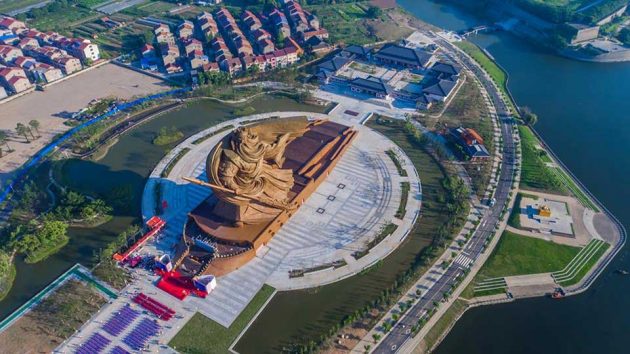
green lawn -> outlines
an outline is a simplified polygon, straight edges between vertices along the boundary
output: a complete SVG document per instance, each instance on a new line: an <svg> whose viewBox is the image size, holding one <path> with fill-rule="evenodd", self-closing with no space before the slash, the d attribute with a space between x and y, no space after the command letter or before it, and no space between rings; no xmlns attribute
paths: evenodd
<svg viewBox="0 0 630 354"><path fill-rule="evenodd" d="M427 349L431 349L436 343L444 331L445 331L451 326L453 322L457 320L460 315L467 309L467 304L464 300L456 299L450 307L435 324L429 331L426 335L423 340L425 341Z"/></svg>
<svg viewBox="0 0 630 354"><path fill-rule="evenodd" d="M172 348L182 353L198 354L221 353L228 353L229 348L232 343L263 305L276 290L272 287L265 284L236 319L228 329L197 312L169 343Z"/></svg>
<svg viewBox="0 0 630 354"><path fill-rule="evenodd" d="M82 7L74 6L62 11L48 14L39 18L27 21L30 27L35 27L41 31L54 31L63 32L70 29L75 26L99 17L100 13Z"/></svg>
<svg viewBox="0 0 630 354"><path fill-rule="evenodd" d="M330 35L330 43L342 42L350 44L363 44L377 41L370 34L367 28L365 20L365 12L356 5L351 3L340 4L312 5L304 7L318 16L322 26L326 28Z"/></svg>
<svg viewBox="0 0 630 354"><path fill-rule="evenodd" d="M405 177L407 176L407 172L402 166L396 154L393 150L387 150L385 153L388 155L395 165L396 168L400 176Z"/></svg>
<svg viewBox="0 0 630 354"><path fill-rule="evenodd" d="M23 8L29 6L37 4L44 1L45 0L0 0L0 13L6 13Z"/></svg>
<svg viewBox="0 0 630 354"><path fill-rule="evenodd" d="M600 259L611 245L602 241L591 240L591 243L586 248L581 257L581 261L575 262L572 267L568 267L562 271L554 274L554 276L561 286L568 286L576 284L583 278ZM575 271L578 266L579 270L570 278L566 278ZM588 252L589 247L592 247L593 252ZM563 274L565 275L563 279Z"/></svg>
<svg viewBox="0 0 630 354"><path fill-rule="evenodd" d="M0 301L4 299L11 289L16 275L16 269L15 264L11 263L8 270L6 274L0 275Z"/></svg>
<svg viewBox="0 0 630 354"><path fill-rule="evenodd" d="M499 277L543 273L557 271L563 269L573 258L580 250L580 248L557 244L552 242L520 235L505 230L495 249L475 278L480 280Z"/></svg>
<svg viewBox="0 0 630 354"><path fill-rule="evenodd" d="M518 126L521 139L522 160L521 169L521 176L520 187L529 188L551 192L566 194L562 181L558 177L556 173L551 168L546 165L546 161L550 161L545 150L539 149L540 143L528 126Z"/></svg>
<svg viewBox="0 0 630 354"><path fill-rule="evenodd" d="M555 168L554 171L559 180L563 182L565 187L573 194L584 207L589 208L599 213L599 209L594 203L576 184L571 177L570 177L560 168Z"/></svg>

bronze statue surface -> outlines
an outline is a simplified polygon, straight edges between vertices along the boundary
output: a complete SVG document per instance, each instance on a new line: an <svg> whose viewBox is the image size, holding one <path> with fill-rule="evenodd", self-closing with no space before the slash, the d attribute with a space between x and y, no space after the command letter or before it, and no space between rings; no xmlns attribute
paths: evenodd
<svg viewBox="0 0 630 354"><path fill-rule="evenodd" d="M283 210L294 208L289 202L290 198L289 194L294 183L292 169L282 169L286 147L289 143L303 134L309 123L306 119L291 119L278 122L268 122L237 128L219 143L208 157L207 168L209 183L214 185L213 190L218 198L222 201L239 207L235 221L245 223L267 217L272 217Z"/></svg>

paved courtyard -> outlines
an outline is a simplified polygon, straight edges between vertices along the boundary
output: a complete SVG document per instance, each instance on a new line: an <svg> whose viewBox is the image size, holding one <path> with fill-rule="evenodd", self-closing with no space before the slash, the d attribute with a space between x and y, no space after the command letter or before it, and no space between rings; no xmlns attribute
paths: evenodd
<svg viewBox="0 0 630 354"><path fill-rule="evenodd" d="M333 171L268 244L257 251L257 256L245 266L218 279L218 287L205 299L189 297L183 302L224 326L229 326L266 282L279 290L308 288L337 281L355 274L386 256L405 238L420 208L421 198L420 182L410 160L391 142L370 129L362 126L357 116L331 116L302 112L276 112L228 122L195 135L175 148L158 164L145 188L143 203L143 215L146 219L152 215L156 203L153 190L156 183L161 183L162 197L168 204L162 216L167 222L167 228L156 242L152 242L143 249L143 253L152 254L171 253L179 240L188 213L212 193L210 189L186 182L181 178L191 176L206 181L205 160L208 153L227 132L212 137L197 145L191 142L227 124L237 125L246 120L277 116L286 117L307 115L312 118L329 118L360 129L358 136ZM365 249L368 244L389 221L398 225L398 229L358 261L351 254ZM411 183L405 217L401 220L394 218L401 197L400 184L403 180ZM191 149L173 168L166 179L160 177L161 172L183 147ZM395 150L403 166L407 169L409 177L400 177L393 162L384 152L389 149ZM309 268L320 267L336 261L345 261L345 266L310 272ZM289 270L307 270L303 277L289 278Z"/></svg>

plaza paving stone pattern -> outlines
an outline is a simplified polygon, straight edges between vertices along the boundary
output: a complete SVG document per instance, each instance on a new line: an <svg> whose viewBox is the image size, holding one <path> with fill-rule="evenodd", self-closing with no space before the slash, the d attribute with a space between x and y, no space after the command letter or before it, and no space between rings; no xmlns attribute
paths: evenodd
<svg viewBox="0 0 630 354"><path fill-rule="evenodd" d="M421 188L413 165L403 153L389 140L382 141L382 137L369 128L358 126L361 133L327 178L267 245L260 248L256 257L244 266L218 279L218 287L205 299L190 297L183 302L220 324L227 327L231 324L266 282L279 290L300 289L326 284L355 274L393 251L404 238L420 208ZM225 134L218 134L197 145L186 143L204 134L200 134L190 138L179 146L192 148L173 168L167 178L157 178L169 161L161 162L155 170L145 191L145 200L143 204L143 214L146 219L152 215L150 206L155 204L151 183L161 182L163 199L168 203L163 215L167 222L167 227L158 240L145 247L144 252L155 254L171 252L181 236L187 213L198 205L212 193L210 189L184 181L181 177L193 177L206 181L205 157ZM363 250L368 241L375 237L387 222L395 222L399 227L389 242L383 241L366 256L356 261L351 253ZM401 181L412 181L405 220L393 220L402 195L399 186ZM289 271L316 267L343 259L348 266L308 273L298 278L289 278ZM390 174L397 169L384 152L389 149L396 149L403 164L409 171L409 177L401 177L397 174ZM307 114L317 118L332 118L326 115ZM176 149L164 159L169 160L176 153ZM288 117L297 115L283 112L279 114ZM220 129L221 125L210 129Z"/></svg>

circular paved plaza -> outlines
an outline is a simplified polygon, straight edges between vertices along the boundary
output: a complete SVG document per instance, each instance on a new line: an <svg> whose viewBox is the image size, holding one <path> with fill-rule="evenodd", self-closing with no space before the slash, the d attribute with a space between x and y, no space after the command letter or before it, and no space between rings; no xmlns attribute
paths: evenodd
<svg viewBox="0 0 630 354"><path fill-rule="evenodd" d="M179 242L188 213L212 194L211 189L185 181L181 177L192 177L206 181L205 163L208 153L227 134L239 125L262 119L304 116L314 119L330 119L355 128L360 133L327 178L278 232L268 244L258 249L256 257L240 268L218 279L218 287L205 299L191 298L204 314L220 323L229 325L265 282L279 290L303 289L327 284L354 275L388 255L405 239L418 214L421 203L421 186L417 173L408 157L391 141L369 128L322 114L306 112L276 112L246 117L226 122L196 134L177 146L156 166L145 187L142 209L145 220L153 215L158 205L166 205L161 215L167 222L166 230L159 240L145 247L144 252L155 253L173 253L175 245ZM404 216L397 219L396 214L401 204L402 183L410 183ZM368 250L368 244L380 235L387 225L393 232ZM386 152L392 150L408 176L401 176L392 158Z"/></svg>

